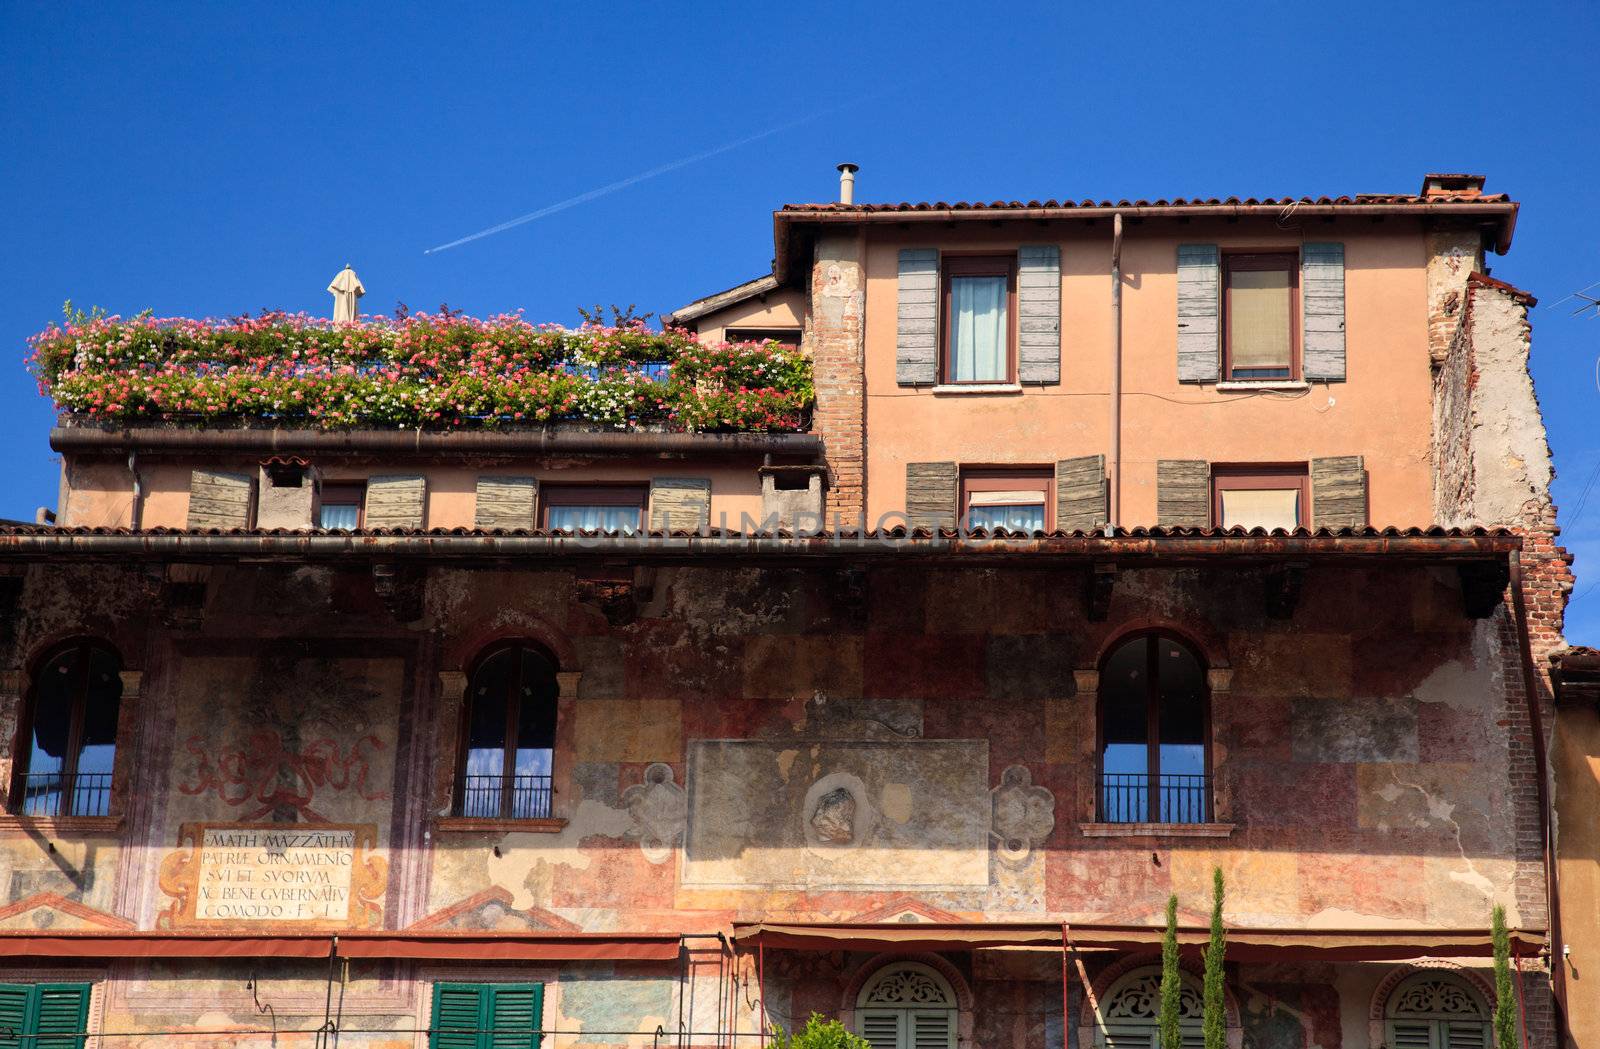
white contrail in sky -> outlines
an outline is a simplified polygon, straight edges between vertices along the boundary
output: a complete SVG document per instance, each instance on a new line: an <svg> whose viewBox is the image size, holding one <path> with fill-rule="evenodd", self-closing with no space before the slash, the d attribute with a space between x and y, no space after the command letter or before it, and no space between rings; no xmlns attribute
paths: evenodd
<svg viewBox="0 0 1600 1049"><path fill-rule="evenodd" d="M425 250L424 255L445 251L519 226L591 201L641 182L756 142L823 116L844 107L841 105L822 110L731 142L668 163L563 200L540 209L449 242Z"/></svg>

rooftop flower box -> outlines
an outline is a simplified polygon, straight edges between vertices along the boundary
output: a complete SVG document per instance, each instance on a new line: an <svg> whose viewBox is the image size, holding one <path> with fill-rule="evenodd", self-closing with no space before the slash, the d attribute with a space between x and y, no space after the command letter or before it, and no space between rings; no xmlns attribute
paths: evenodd
<svg viewBox="0 0 1600 1049"><path fill-rule="evenodd" d="M485 319L423 314L340 323L282 312L225 321L172 318L92 318L49 328L30 339L30 365L42 390L62 411L85 421L220 426L260 424L326 429L415 428L438 430L524 426L576 421L621 428L636 426L684 431L796 431L805 429L813 398L811 364L798 350L773 343L709 343L681 330L654 331L641 324L617 327L532 325L514 313Z"/></svg>

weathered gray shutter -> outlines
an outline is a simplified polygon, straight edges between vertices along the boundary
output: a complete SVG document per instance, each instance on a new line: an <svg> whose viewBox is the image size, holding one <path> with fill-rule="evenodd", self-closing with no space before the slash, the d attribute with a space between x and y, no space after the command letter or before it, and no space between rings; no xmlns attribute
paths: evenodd
<svg viewBox="0 0 1600 1049"><path fill-rule="evenodd" d="M252 479L246 475L205 470L193 470L191 476L190 498L187 515L187 528L192 529L242 529L248 527L252 490Z"/></svg>
<svg viewBox="0 0 1600 1049"><path fill-rule="evenodd" d="M370 477L367 487L363 522L366 529L393 528L406 528L416 529L424 527L426 492L426 481L422 475L386 475Z"/></svg>
<svg viewBox="0 0 1600 1049"><path fill-rule="evenodd" d="M1211 523L1210 465L1206 460L1159 460L1157 464L1157 510L1158 524L1164 527L1207 528Z"/></svg>
<svg viewBox="0 0 1600 1049"><path fill-rule="evenodd" d="M474 525L479 529L530 529L536 526L536 510L538 483L535 478L523 476L482 476L477 479Z"/></svg>
<svg viewBox="0 0 1600 1049"><path fill-rule="evenodd" d="M936 528L955 528L959 509L959 488L957 463L953 462L936 462L908 463L906 469L906 513L912 527Z"/></svg>
<svg viewBox="0 0 1600 1049"><path fill-rule="evenodd" d="M1101 528L1108 520L1108 491L1103 454L1057 461L1055 468L1056 502L1055 526L1058 530L1087 532Z"/></svg>
<svg viewBox="0 0 1600 1049"><path fill-rule="evenodd" d="M1219 251L1216 245L1187 244L1178 246L1177 271L1178 293L1177 334L1178 379L1181 383L1218 382L1220 370L1220 276Z"/></svg>
<svg viewBox="0 0 1600 1049"><path fill-rule="evenodd" d="M1057 245L1020 246L1018 254L1018 310L1019 316L1018 381L1023 384L1055 384L1061 382L1061 297L1060 250Z"/></svg>
<svg viewBox="0 0 1600 1049"><path fill-rule="evenodd" d="M863 1010L857 1013L857 1029L861 1037L867 1042L871 1049L902 1049L902 1026L905 1020L905 1014L897 1010Z"/></svg>
<svg viewBox="0 0 1600 1049"><path fill-rule="evenodd" d="M906 1049L955 1049L956 1042L953 1010L930 1009L910 1011L910 1036Z"/></svg>
<svg viewBox="0 0 1600 1049"><path fill-rule="evenodd" d="M1303 376L1309 381L1344 381L1346 377L1344 247L1343 243L1306 243L1302 245L1301 280L1303 323Z"/></svg>
<svg viewBox="0 0 1600 1049"><path fill-rule="evenodd" d="M1367 493L1363 459L1360 455L1311 459L1310 467L1311 479L1312 527L1317 528L1365 527L1368 519Z"/></svg>
<svg viewBox="0 0 1600 1049"><path fill-rule="evenodd" d="M667 532L698 532L709 526L711 481L704 478L663 477L652 479L650 486L650 529Z"/></svg>
<svg viewBox="0 0 1600 1049"><path fill-rule="evenodd" d="M931 385L938 381L939 303L939 252L935 249L903 249L899 252L896 350L896 380L899 385Z"/></svg>

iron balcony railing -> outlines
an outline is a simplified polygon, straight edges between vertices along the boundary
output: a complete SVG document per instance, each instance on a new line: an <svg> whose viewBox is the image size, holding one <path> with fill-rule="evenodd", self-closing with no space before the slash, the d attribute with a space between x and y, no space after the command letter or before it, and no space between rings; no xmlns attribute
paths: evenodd
<svg viewBox="0 0 1600 1049"><path fill-rule="evenodd" d="M537 819L550 817L552 810L552 788L550 775L518 775L507 778L501 775L466 775L461 778L456 815L467 817L519 819Z"/></svg>
<svg viewBox="0 0 1600 1049"><path fill-rule="evenodd" d="M109 814L112 775L108 773L79 773L70 775L59 772L25 774L22 778L18 809L22 815L55 817L70 816L105 816Z"/></svg>
<svg viewBox="0 0 1600 1049"><path fill-rule="evenodd" d="M1151 776L1147 774L1106 773L1101 776L1100 804L1101 820L1107 823L1142 823L1149 822L1195 824L1208 822L1210 818L1210 776L1195 774L1161 774L1152 798Z"/></svg>

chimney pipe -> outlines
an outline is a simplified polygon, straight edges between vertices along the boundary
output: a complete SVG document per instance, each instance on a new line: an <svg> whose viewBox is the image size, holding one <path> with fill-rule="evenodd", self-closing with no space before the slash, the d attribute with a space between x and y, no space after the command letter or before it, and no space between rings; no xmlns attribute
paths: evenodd
<svg viewBox="0 0 1600 1049"><path fill-rule="evenodd" d="M836 167L840 174L839 203L846 204L853 204L855 174L859 169L858 165L851 163L841 163Z"/></svg>

